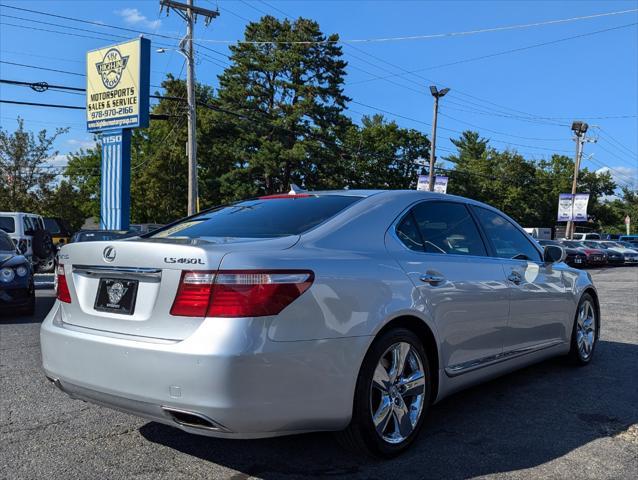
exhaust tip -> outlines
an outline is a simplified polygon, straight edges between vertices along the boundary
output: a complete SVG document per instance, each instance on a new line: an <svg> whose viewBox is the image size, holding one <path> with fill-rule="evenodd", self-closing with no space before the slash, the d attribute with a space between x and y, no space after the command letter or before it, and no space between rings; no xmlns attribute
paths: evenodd
<svg viewBox="0 0 638 480"><path fill-rule="evenodd" d="M228 432L228 429L217 423L206 416L195 412L163 406L162 409L175 423L186 427L216 431L221 431Z"/></svg>

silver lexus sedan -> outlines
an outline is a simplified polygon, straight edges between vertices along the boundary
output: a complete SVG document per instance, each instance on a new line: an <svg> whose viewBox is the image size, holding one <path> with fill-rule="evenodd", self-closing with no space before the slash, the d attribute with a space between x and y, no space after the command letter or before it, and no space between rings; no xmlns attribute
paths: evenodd
<svg viewBox="0 0 638 480"><path fill-rule="evenodd" d="M59 254L57 301L41 327L42 360L47 377L72 397L128 412L193 433L226 438L259 438L313 431L337 431L344 445L385 457L399 454L414 441L432 404L458 390L552 356L567 355L577 366L591 362L600 331L599 298L588 273L567 267L561 247L549 246L543 251L513 220L490 206L460 197L420 191L351 191L345 190L268 196L213 208L140 237L118 241L69 244Z"/></svg>

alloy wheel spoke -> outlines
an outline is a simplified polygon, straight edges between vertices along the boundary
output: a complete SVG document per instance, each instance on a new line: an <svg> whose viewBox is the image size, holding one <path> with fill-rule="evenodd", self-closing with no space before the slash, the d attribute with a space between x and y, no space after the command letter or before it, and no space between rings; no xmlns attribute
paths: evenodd
<svg viewBox="0 0 638 480"><path fill-rule="evenodd" d="M379 407L373 416L373 422L377 431L379 435L383 436L385 430L386 430L389 419L392 417L393 407L392 401L388 395L384 395L382 398L381 403Z"/></svg>
<svg viewBox="0 0 638 480"><path fill-rule="evenodd" d="M395 382L399 378L402 376L406 361L411 348L409 344L404 342L401 342L394 347L392 351L392 365L390 374L390 378L391 382Z"/></svg>
<svg viewBox="0 0 638 480"><path fill-rule="evenodd" d="M388 372L381 362L379 362L375 370L373 377L373 386L384 392L388 391L390 384L390 377Z"/></svg>
<svg viewBox="0 0 638 480"><path fill-rule="evenodd" d="M413 427L410 418L409 411L405 403L401 400L399 400L399 405L395 405L393 409L393 414L395 418L396 422L397 432L401 437L405 438L411 434Z"/></svg>

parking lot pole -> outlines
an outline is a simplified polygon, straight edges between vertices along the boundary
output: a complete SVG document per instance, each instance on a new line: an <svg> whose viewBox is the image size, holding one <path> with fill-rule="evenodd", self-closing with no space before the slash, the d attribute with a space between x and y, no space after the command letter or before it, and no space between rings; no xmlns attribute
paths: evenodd
<svg viewBox="0 0 638 480"><path fill-rule="evenodd" d="M580 164L581 162L584 139L585 134L588 129L588 124L580 121L573 121L571 128L575 135L574 139L576 143L576 151L572 189L571 193L572 195L572 212L570 216L569 222L568 220L565 237L572 240L574 234L575 226L573 219L573 204L577 188L577 182Z"/></svg>
<svg viewBox="0 0 638 480"><path fill-rule="evenodd" d="M438 106L439 98L443 97L450 89L448 88L444 88L440 90L435 86L429 86L430 90L433 97L434 97L433 114L432 133L430 149L429 176L428 191L434 191L434 172L436 140L436 134L438 114Z"/></svg>

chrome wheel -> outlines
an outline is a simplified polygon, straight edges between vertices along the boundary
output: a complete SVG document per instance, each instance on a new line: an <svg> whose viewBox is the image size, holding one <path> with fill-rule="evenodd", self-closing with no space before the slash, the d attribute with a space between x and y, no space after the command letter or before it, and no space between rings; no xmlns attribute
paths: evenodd
<svg viewBox="0 0 638 480"><path fill-rule="evenodd" d="M374 372L370 397L370 409L374 426L378 435L385 441L392 444L402 443L414 430L421 416L425 399L425 384L426 380L422 360L418 352L409 342L398 342L389 347L381 357Z"/></svg>
<svg viewBox="0 0 638 480"><path fill-rule="evenodd" d="M576 334L576 339L579 355L582 360L588 360L592 354L596 337L596 316L593 304L589 300L585 300L580 306L577 317Z"/></svg>

